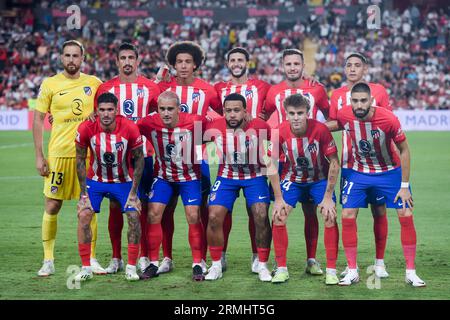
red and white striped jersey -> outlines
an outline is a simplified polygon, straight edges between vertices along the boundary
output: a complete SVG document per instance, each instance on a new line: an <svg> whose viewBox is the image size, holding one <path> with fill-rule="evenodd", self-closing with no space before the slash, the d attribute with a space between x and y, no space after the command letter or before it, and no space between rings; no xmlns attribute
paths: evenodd
<svg viewBox="0 0 450 320"><path fill-rule="evenodd" d="M344 86L333 91L331 95L330 109L330 113L329 118L332 120L336 120L337 115L338 111L344 107L351 107L351 90L348 86ZM371 94L374 99L373 106L377 106L391 110L393 110L389 102L389 98L388 94L386 90L382 85L373 83L368 83L371 90ZM351 140L344 129L342 132L342 149L341 164L342 168L352 168L351 153L348 152Z"/></svg>
<svg viewBox="0 0 450 320"><path fill-rule="evenodd" d="M242 95L246 100L246 110L253 118L257 118L263 111L263 105L266 98L267 93L270 87L268 83L264 81L256 79L250 79L244 84L234 84L230 81L226 82L220 82L214 85L223 105L225 97L232 93L237 93Z"/></svg>
<svg viewBox="0 0 450 320"><path fill-rule="evenodd" d="M160 93L159 87L151 80L142 76L138 76L136 82L128 83L121 83L120 78L117 76L112 79L102 84L97 91L95 101L95 110L97 107L97 97L101 94L105 92L113 93L118 99L119 114L135 122L149 114L152 110L156 110L157 104L157 98ZM144 151L144 157L152 156L154 152L153 145L144 138L144 142L145 146Z"/></svg>
<svg viewBox="0 0 450 320"><path fill-rule="evenodd" d="M182 112L187 113L196 114L200 116L206 116L207 112L210 107L214 110L218 110L221 114L221 103L218 94L212 85L198 78L195 79L191 85L178 85L175 77L172 77L170 82L162 81L158 83L162 93L164 91L171 91L176 93L180 100L180 107Z"/></svg>
<svg viewBox="0 0 450 320"><path fill-rule="evenodd" d="M84 148L89 148L91 152L90 161L90 165L87 174L87 178L100 182L109 183L120 183L132 181L133 168L131 164L132 156L131 151L136 148L142 148L142 138L136 124L119 115L116 118L116 129L111 133L106 133L101 127L99 118L94 122L87 120L81 123L78 128L75 142L80 146Z"/></svg>
<svg viewBox="0 0 450 320"><path fill-rule="evenodd" d="M329 163L326 157L337 153L337 148L334 139L326 126L318 121L313 119L307 119L307 131L303 137L297 137L291 130L290 121L284 121L278 128L278 138L272 142L271 149L271 154L273 157L273 149L278 148L279 154L283 153L286 157L286 161L284 162L281 176L281 180L286 180L298 183L308 183L315 182L328 178ZM275 137L274 133L271 137Z"/></svg>
<svg viewBox="0 0 450 320"><path fill-rule="evenodd" d="M264 109L266 114L269 116L276 110L278 115L278 120L280 124L287 119L285 110L283 104L284 99L293 94L302 94L308 98L310 102L309 118L313 119L317 119L317 114L319 110L327 117L329 108L328 96L324 87L322 84L316 84L315 86L311 86L309 80L305 80L299 88L293 88L289 86L286 81L284 81L277 85L272 86L267 93Z"/></svg>
<svg viewBox="0 0 450 320"><path fill-rule="evenodd" d="M351 150L345 150L352 154L350 163L352 169L359 172L368 173L379 173L388 171L400 167L400 162L399 156L394 145L407 139L403 132L398 118L390 111L384 108L379 107L375 107L375 112L371 120L364 121L360 120L355 117L351 107L345 107L338 111L337 120L340 128L345 130L350 137L351 142L349 145Z"/></svg>
<svg viewBox="0 0 450 320"><path fill-rule="evenodd" d="M265 166L264 157L265 152L263 141L270 141L271 128L266 122L260 119L256 118L251 121L242 129L227 129L225 118L219 118L207 124L206 134L216 145L218 154L220 161L219 165L218 176L229 179L242 180L250 179L265 175L265 172L261 169Z"/></svg>
<svg viewBox="0 0 450 320"><path fill-rule="evenodd" d="M167 181L172 182L182 182L196 180L201 178L200 164L202 139L203 131L206 126L206 118L197 115L185 113L179 113L179 121L175 128L167 128L162 121L159 114L153 114L138 121L138 126L141 133L151 141L155 149L155 158L154 175Z"/></svg>

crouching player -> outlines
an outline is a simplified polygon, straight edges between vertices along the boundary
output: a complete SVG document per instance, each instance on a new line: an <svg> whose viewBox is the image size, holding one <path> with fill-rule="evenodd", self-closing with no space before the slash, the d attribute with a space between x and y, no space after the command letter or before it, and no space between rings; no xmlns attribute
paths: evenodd
<svg viewBox="0 0 450 320"><path fill-rule="evenodd" d="M113 93L103 93L98 98L97 118L96 122L86 121L81 123L78 129L76 139L76 151L77 173L81 190L78 206L78 245L83 269L75 276L75 281L85 281L93 277L90 261L91 242L92 234L90 224L93 214L99 213L102 200L107 197L120 203L122 211L126 213L129 225L128 234L128 263L126 267L126 279L130 281L140 280L136 270L136 261L138 257L141 231L139 216L141 205L137 195L137 189L142 175L144 164L142 138L136 125L122 116L118 115L117 99ZM88 147L91 153L89 170L86 175L86 158ZM134 170L130 163L134 159Z"/></svg>
<svg viewBox="0 0 450 320"><path fill-rule="evenodd" d="M212 261L212 265L206 276L206 280L216 280L222 277L222 268L221 259L224 243L223 225L227 214L231 214L235 200L242 189L255 223L256 243L259 262L258 274L261 281L271 281L271 276L267 266L267 261L270 253L271 229L268 214L270 198L264 165L264 140L269 142L271 129L265 121L257 118L247 122L246 100L241 94L233 93L224 98L224 117L216 119L208 125L204 140L210 140L215 142L220 159L220 163L216 183L212 186L209 201L209 219L207 229L207 238ZM279 184L278 176L274 175L277 179Z"/></svg>
<svg viewBox="0 0 450 320"><path fill-rule="evenodd" d="M279 125L277 136L273 131L272 138L272 158L276 157L276 152L286 154L286 161L283 167L281 178L281 188L284 200L288 206L286 211L281 210L273 214L273 224L272 229L277 268L272 279L273 284L287 281L289 277L286 261L286 256L288 245L288 237L286 225L288 215L296 206L297 202L305 202L311 199L320 210L325 222L324 239L327 260L326 277L325 284L334 285L340 283L336 274L336 263L338 251L338 244L339 236L336 221L336 214L334 190L339 173L339 163L336 146L332 136L325 125L313 119L308 119L308 115L310 106L307 98L299 94L295 94L286 98L283 103L288 120Z"/></svg>

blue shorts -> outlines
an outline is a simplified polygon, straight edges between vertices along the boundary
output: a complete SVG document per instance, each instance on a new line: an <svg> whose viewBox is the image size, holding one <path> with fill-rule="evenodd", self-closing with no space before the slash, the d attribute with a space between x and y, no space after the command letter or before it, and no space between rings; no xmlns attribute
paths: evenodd
<svg viewBox="0 0 450 320"><path fill-rule="evenodd" d="M242 188L247 202L247 206L250 207L254 204L260 202L270 204L270 195L266 176L262 176L257 178L242 180L230 179L221 177L217 177L215 184L212 186L210 195L208 205L218 205L226 207L232 213L233 206L239 194L240 189Z"/></svg>
<svg viewBox="0 0 450 320"><path fill-rule="evenodd" d="M150 192L151 186L153 179L153 158L154 157L150 156L144 159L145 163L143 172L140 183L138 189L141 201L147 202L148 200L148 196Z"/></svg>
<svg viewBox="0 0 450 320"><path fill-rule="evenodd" d="M344 208L367 208L369 203L379 205L386 204L386 208L392 208L399 209L403 207L401 199L398 199L396 203L394 201L395 197L400 189L401 183L401 168L397 168L386 172L375 174L362 173L352 170L346 173L341 194L341 203Z"/></svg>
<svg viewBox="0 0 450 320"><path fill-rule="evenodd" d="M159 203L168 204L173 194L174 195L180 195L184 206L191 205L200 206L202 198L201 186L201 182L197 180L182 182L170 182L161 178L157 177L153 181L148 199L148 202L153 203L157 202Z"/></svg>
<svg viewBox="0 0 450 320"><path fill-rule="evenodd" d="M104 197L118 201L121 204L122 212L129 211L137 211L133 208L124 208L130 191L132 186L132 182L118 183L110 183L98 182L90 179L86 179L87 186L87 190L94 212L99 213L100 211L101 203Z"/></svg>
<svg viewBox="0 0 450 320"><path fill-rule="evenodd" d="M284 201L289 205L295 209L297 202L305 203L310 203L312 202L316 205L320 204L324 197L326 190L327 183L327 179L324 179L317 182L309 183L298 183L284 180L280 184L283 196ZM333 199L336 203L336 198L333 192Z"/></svg>
<svg viewBox="0 0 450 320"><path fill-rule="evenodd" d="M210 175L209 164L204 160L202 160L201 165L201 176L202 174L201 184L202 196L209 195L209 194L211 187L211 182Z"/></svg>

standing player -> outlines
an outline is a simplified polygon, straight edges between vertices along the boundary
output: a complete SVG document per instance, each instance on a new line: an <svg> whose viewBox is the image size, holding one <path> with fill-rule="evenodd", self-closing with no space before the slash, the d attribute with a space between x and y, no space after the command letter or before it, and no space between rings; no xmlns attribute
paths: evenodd
<svg viewBox="0 0 450 320"><path fill-rule="evenodd" d="M368 71L368 62L366 57L360 53L355 52L350 54L346 57L344 70L348 82L340 88L333 91L331 96L330 115L329 120L336 120L337 112L344 107L351 106L350 90L356 83L364 82L364 78ZM374 221L373 229L375 237L376 251L376 255L374 269L376 275L380 278L384 278L388 277L384 262L384 255L386 246L388 231L388 225L386 213L386 207L384 203L380 202L374 198L369 201ZM341 183L345 180L348 172L353 166L353 162L352 155L350 151L351 139L349 134L344 130L342 132L342 164ZM376 106L392 110L386 90L382 85L373 83L368 83L373 99L373 106ZM348 268L340 275L345 276Z"/></svg>
<svg viewBox="0 0 450 320"><path fill-rule="evenodd" d="M321 83L313 86L311 80L302 78L305 66L303 54L300 50L294 49L285 49L282 55L282 64L285 80L279 84L271 87L267 95L264 109L268 117L277 110L278 120L280 124L287 119L285 109L283 106L284 99L293 94L302 94L307 97L310 103L308 118L317 119L319 109L325 118L328 118L329 103L325 88ZM318 219L316 213L314 204L305 200L302 205L305 221L304 233L305 237L307 253L307 261L306 272L313 275L321 275L324 274L315 258L317 248L318 232Z"/></svg>
<svg viewBox="0 0 450 320"><path fill-rule="evenodd" d="M202 123L205 118L198 115L180 112L180 102L178 97L174 92L164 91L158 98L158 113L141 119L138 123L141 134L150 139L155 149L155 177L152 184L149 199L147 239L151 263L141 275L141 279L147 279L158 276L159 252L162 240L162 231L161 222L164 211L171 198L175 194L179 194L182 199L189 228L189 239L193 260L193 280L198 281L204 280L203 269L201 265L202 255L202 234L203 230L200 217L200 206L202 199L201 173L200 164L196 163L201 151L201 137L204 124Z"/></svg>
<svg viewBox="0 0 450 320"><path fill-rule="evenodd" d="M264 81L256 79L249 79L247 73L247 67L250 57L249 53L245 48L237 47L230 50L227 54L227 67L231 76L231 80L227 82L220 82L214 85L223 104L226 97L230 94L237 93L245 97L246 103L246 112L254 119L259 117L264 118L263 111L263 105L270 85ZM249 221L248 225L253 255L252 258L252 271L258 274L258 258L257 247L255 239L255 225L252 212L249 206L247 206L247 212L249 217ZM224 241L222 257L223 266L226 266L226 258L225 253L227 249L229 234L231 230L232 220L232 214L225 215L224 228Z"/></svg>
<svg viewBox="0 0 450 320"><path fill-rule="evenodd" d="M57 216L62 206L63 201L78 198L80 191L76 175L75 147L73 143L78 125L83 121L93 112L94 98L97 89L101 82L98 78L80 72L80 68L84 58L84 48L80 42L73 40L69 40L62 45L61 61L64 68L63 72L44 80L40 88L33 120L33 134L36 157L36 167L40 175L45 177L44 184L45 206L42 225L42 237L44 252L44 264L38 272L38 276L49 276L55 273L54 260L54 249L57 227ZM53 120L47 160L43 152L43 126L45 117L48 112L52 114ZM95 246L97 235L96 216L92 222L93 238L92 236L91 264L94 273L105 274L106 272L95 259Z"/></svg>
<svg viewBox="0 0 450 320"><path fill-rule="evenodd" d="M387 208L396 208L401 227L401 241L406 262L406 282L416 287L426 286L424 282L415 273L416 237L412 211L413 203L409 185L410 169L410 151L399 121L393 113L385 108L374 107L370 87L364 83L358 83L353 86L351 92L351 107L343 107L337 114L337 126L332 127L346 130L351 139L350 151L352 152L353 165L346 177L342 192L342 238L348 265L348 272L339 284L347 286L359 281L359 276L357 268L357 231L356 218L360 208L366 208L371 198L384 199ZM398 155L395 145L399 151Z"/></svg>
<svg viewBox="0 0 450 320"><path fill-rule="evenodd" d="M222 264L221 259L224 243L223 223L227 214L231 214L235 200L242 188L255 225L255 229L257 252L259 260L258 274L261 281L271 281L271 276L267 266L267 261L270 253L271 231L268 213L270 202L270 196L264 169L264 140L269 142L271 129L265 121L257 118L246 122L246 99L238 93L232 93L225 98L223 103L224 118L218 118L207 125L207 134L216 145L221 160L216 181L211 190L209 201L209 219L207 229L208 244L212 260L212 265L204 279L209 280L216 280L222 277ZM273 182L279 183L278 174L270 176L276 178ZM209 132L215 132L211 137Z"/></svg>
<svg viewBox="0 0 450 320"><path fill-rule="evenodd" d="M118 100L113 93L104 93L97 97L97 111L98 117L95 122L87 121L80 124L75 141L76 148L77 173L81 191L78 206L78 242L79 252L82 262L82 270L74 278L78 281L84 281L93 278L92 270L90 265L91 233L90 222L94 214L100 213L100 206L104 196L113 199L120 204L121 212L126 212L129 226L128 233L128 263L126 267L126 279L130 281L140 280L136 270L136 262L139 252L139 244L141 232L139 217L141 206L137 193L137 189L141 178L144 166L144 160L141 136L137 125L118 114ZM88 147L91 153L90 162L90 168L86 176L86 161ZM134 173L132 168L131 159L134 163Z"/></svg>
<svg viewBox="0 0 450 320"><path fill-rule="evenodd" d="M167 63L176 70L176 77L171 77L168 82L162 81L158 84L162 91L170 91L176 93L179 98L181 112L205 116L210 108L216 110L221 114L221 103L216 91L213 86L195 76L195 72L199 69L204 60L204 53L201 47L196 43L189 41L175 42L168 50L166 56ZM172 255L172 244L174 228L174 223L173 216L176 205L176 197L174 197L164 214L162 223L163 229L163 239L162 243L164 258L159 269L159 273L169 272L173 268ZM201 212L203 227L206 228L208 215L207 201L211 185L209 167L207 163L203 161L201 166L202 170L202 199ZM203 251L202 256L204 261L206 258L206 235L203 231ZM203 269L206 273L206 264L203 260Z"/></svg>
<svg viewBox="0 0 450 320"><path fill-rule="evenodd" d="M335 143L329 131L325 125L313 119L308 119L310 105L307 98L299 94L294 94L286 98L283 103L288 120L284 122L278 127L279 131L279 140L272 143L273 147L278 148L278 154L286 154L286 161L283 166L281 187L287 207L287 211L281 211L273 217L273 238L277 267L272 282L277 283L285 282L289 277L286 262L286 256L288 245L288 237L286 225L288 215L296 206L297 202L305 202L312 198L314 203L314 212L319 207L325 221L324 240L327 258L326 279L326 284L334 285L339 283L336 273L336 263L338 251L338 227L336 223L336 210L334 200L334 189L339 173L339 162Z"/></svg>
<svg viewBox="0 0 450 320"><path fill-rule="evenodd" d="M137 48L133 45L129 43L122 43L119 47L116 56L116 63L119 71L119 75L101 85L98 89L97 96L105 92L113 93L118 99L118 110L119 114L135 122L149 114L152 109L156 109L156 100L160 92L159 87L152 81L138 74L139 56ZM143 136L145 164L143 175L139 188L139 194L142 205L142 211L140 218L142 228L140 258L138 264L142 272L149 264L146 236L147 206L148 195L153 175L153 157L154 149L150 142ZM120 270L123 270L123 262L121 256L121 243L123 224L122 206L114 199L110 199L110 213L108 227L113 250L112 260L106 269L107 273L115 273Z"/></svg>

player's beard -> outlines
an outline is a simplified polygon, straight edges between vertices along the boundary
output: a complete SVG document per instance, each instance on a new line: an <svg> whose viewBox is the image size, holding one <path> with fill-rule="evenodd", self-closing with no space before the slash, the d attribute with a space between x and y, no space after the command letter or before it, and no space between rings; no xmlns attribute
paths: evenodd
<svg viewBox="0 0 450 320"><path fill-rule="evenodd" d="M229 70L233 77L238 78L240 78L246 74L247 70L247 69L248 68L244 67L239 74L236 75L236 73L235 75L231 69Z"/></svg>
<svg viewBox="0 0 450 320"><path fill-rule="evenodd" d="M132 73L133 75L134 69L132 66L128 65L127 65L123 67L123 73L127 76L131 75ZM130 68L127 68L128 67Z"/></svg>
<svg viewBox="0 0 450 320"><path fill-rule="evenodd" d="M228 126L233 129L239 128L243 122L244 120L245 119L240 119L242 120L238 121L236 125L232 125L229 121L226 121Z"/></svg>
<svg viewBox="0 0 450 320"><path fill-rule="evenodd" d="M302 74L301 72L298 76L296 75L294 76L286 74L286 77L289 81L294 82L295 82L302 78Z"/></svg>
<svg viewBox="0 0 450 320"><path fill-rule="evenodd" d="M70 65L64 66L64 70L69 74L71 75L75 75L80 69L80 66L77 66L73 64L68 64ZM75 68L68 68L70 67L74 66L73 67Z"/></svg>
<svg viewBox="0 0 450 320"><path fill-rule="evenodd" d="M367 110L362 111L358 113L355 111L359 110L363 110L361 109L355 109L357 110L352 109L353 113L357 118L362 119L366 117L370 111L370 108L371 107L367 108Z"/></svg>

